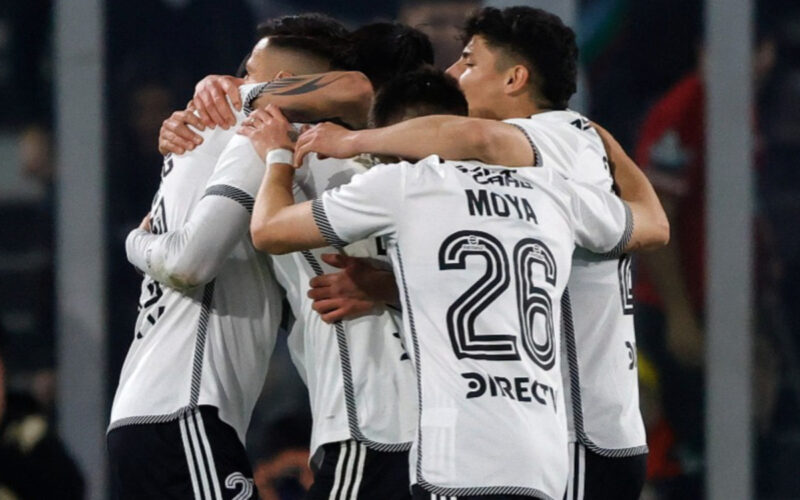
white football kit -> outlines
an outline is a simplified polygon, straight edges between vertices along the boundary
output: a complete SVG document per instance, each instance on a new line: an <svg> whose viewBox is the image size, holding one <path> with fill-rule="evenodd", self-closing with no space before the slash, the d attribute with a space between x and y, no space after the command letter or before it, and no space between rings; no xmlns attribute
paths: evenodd
<svg viewBox="0 0 800 500"><path fill-rule="evenodd" d="M386 308L358 318L327 324L313 308L313 301L307 297L309 279L317 275L339 271L322 262L320 255L324 253L337 253L336 249L329 247L272 257L278 282L284 287L295 318L288 342L293 361L308 387L313 419L311 451L314 456L324 444L353 439L376 451L401 451L410 449L416 425L416 405L414 373L400 338L401 318L398 312ZM349 182L353 176L367 172L366 157L357 160L318 159L313 153L295 173L293 190L296 202L314 199L323 192ZM349 256L370 258L389 267L383 242L375 237L349 245L342 250Z"/></svg>
<svg viewBox="0 0 800 500"><path fill-rule="evenodd" d="M351 183L326 193L313 202L313 214L321 232L335 247L366 238L381 237L386 241L402 299L405 343L411 351L417 378L419 413L417 433L411 452L411 481L430 493L444 496L507 494L561 499L567 482L567 436L559 354L561 297L570 273L572 254L576 244L600 253L618 253L628 242L632 229L629 209L616 196L594 187L564 180L555 170L539 168L510 169L473 162L445 162L433 155L415 164L380 165L354 178Z"/></svg>
<svg viewBox="0 0 800 500"><path fill-rule="evenodd" d="M252 411L263 384L274 343L281 311L281 294L266 256L255 251L249 239L249 216L253 202L252 196L214 179L212 173L223 150L235 133L236 127L225 130L219 127L201 132L204 142L191 152L165 158L160 187L151 208L151 232L138 229L131 232L126 243L129 261L145 273L133 341L124 364L112 409L109 430L128 425L167 422L180 419L202 405L218 407L220 419L232 426L243 443Z"/></svg>
<svg viewBox="0 0 800 500"><path fill-rule="evenodd" d="M570 442L577 441L593 452L606 457L625 457L647 453L645 429L639 408L638 378L633 313L632 281L629 254L610 259L599 256L583 249L576 249L573 261L573 271L568 284L567 300L571 302L571 315L564 316L564 335L567 364L564 368L567 400L570 408L569 417ZM602 140L587 118L575 112L567 110L540 113L525 119L513 119L505 121L521 128L530 140L539 163L573 180L590 184L609 192L613 191L613 181Z"/></svg>

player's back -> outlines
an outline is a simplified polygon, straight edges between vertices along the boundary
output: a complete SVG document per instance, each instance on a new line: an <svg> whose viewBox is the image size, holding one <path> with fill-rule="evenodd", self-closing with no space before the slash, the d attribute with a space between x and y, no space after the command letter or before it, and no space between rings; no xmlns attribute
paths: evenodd
<svg viewBox="0 0 800 500"><path fill-rule="evenodd" d="M279 293L266 258L255 251L244 236L222 264L216 278L202 286L177 289L159 283L148 276L144 277L134 338L123 367L112 410L110 429L130 424L174 421L188 410L204 404L219 407L221 419L233 426L242 440L265 373L280 310ZM203 143L191 152L165 158L161 184L151 207L152 233L161 234L180 229L186 224L200 199L206 196L225 196L224 190L207 190L207 185L220 155L235 133L235 128L203 130Z"/></svg>
<svg viewBox="0 0 800 500"><path fill-rule="evenodd" d="M435 155L415 164L381 165L313 204L318 226L330 241L344 243L368 230L386 238L403 302L405 340L412 353L417 376L420 417L417 439L412 450L412 480L429 492L442 495L517 494L551 498L561 497L567 476L566 424L559 356L560 299L570 272L571 258L576 241L603 252L613 249L624 237L624 208L619 200L600 191L572 185L551 169L510 169L471 162L442 162ZM581 189L590 189L583 197L576 194Z"/></svg>
<svg viewBox="0 0 800 500"><path fill-rule="evenodd" d="M566 317L565 337L567 361L570 369L565 371L569 406L570 440L577 440L597 454L617 457L641 454L647 451L645 431L639 408L638 385L630 255L608 259L579 248L574 254L573 271L567 288L571 314ZM534 146L542 166L555 169L573 180L590 184L612 192L613 180L601 138L588 119L576 112L567 110L541 113L525 119L506 120L524 129Z"/></svg>
<svg viewBox="0 0 800 500"><path fill-rule="evenodd" d="M283 287L296 319L288 341L293 360L308 387L314 422L311 440L312 455L324 444L353 438L378 451L408 450L413 439L416 422L416 403L414 395L414 375L400 339L400 314L387 308L361 317L329 324L322 321L320 314L312 309L313 301L307 296L309 280L317 275L339 271L323 262L321 254L336 253L336 248L324 248L273 256L276 276ZM347 183L355 175L364 173L371 164L367 158L344 160L331 159L319 160L313 153L295 174L294 193L296 201L314 199L323 192ZM378 265L390 266L383 242L376 238L349 244L343 251L349 256L370 258Z"/></svg>

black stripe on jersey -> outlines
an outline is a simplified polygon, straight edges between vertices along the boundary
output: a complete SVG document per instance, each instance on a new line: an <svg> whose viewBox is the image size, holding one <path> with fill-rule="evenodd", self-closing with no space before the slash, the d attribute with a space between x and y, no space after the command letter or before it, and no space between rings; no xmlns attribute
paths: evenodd
<svg viewBox="0 0 800 500"><path fill-rule="evenodd" d="M349 346L343 321L334 322L340 359L348 425L349 430L352 438L365 445L372 450L382 452L395 452L406 451L411 448L411 443L382 443L370 440L361 431L358 421L358 413L353 380ZM308 250L300 252L317 277L325 273L312 253Z"/></svg>
<svg viewBox="0 0 800 500"><path fill-rule="evenodd" d="M196 407L199 399L200 383L202 374L204 354L208 324L214 292L214 280L205 285L202 302L195 343L195 349L192 373L190 400L189 407Z"/></svg>
<svg viewBox="0 0 800 500"><path fill-rule="evenodd" d="M570 396L572 405L573 423L575 430L576 440L592 452L598 455L609 458L624 458L648 453L647 444L635 447L616 449L603 449L598 446L586 435L584 427L577 348L575 337L573 317L569 289L565 289L561 299L562 313L562 333L566 346L570 380Z"/></svg>
<svg viewBox="0 0 800 500"><path fill-rule="evenodd" d="M342 248L348 244L338 236L332 227L325 212L324 205L321 199L318 198L312 201L312 213L315 223L328 244L336 248Z"/></svg>
<svg viewBox="0 0 800 500"><path fill-rule="evenodd" d="M539 150L535 144L533 140L523 127L517 124L513 123L508 123L511 125L519 129L523 134L526 138L531 147L533 156L533 161L532 165L538 167L542 166L543 164L542 156Z"/></svg>
<svg viewBox="0 0 800 500"><path fill-rule="evenodd" d="M616 258L625 253L625 249L631 239L633 232L633 227L634 225L632 213L630 208L626 202L622 201L625 211L625 228L619 241L613 249L601 256L611 258Z"/></svg>
<svg viewBox="0 0 800 500"><path fill-rule="evenodd" d="M235 201L245 208L249 214L252 214L254 205L254 198L243 190L229 185L215 185L210 187L205 191L204 196L220 196L228 198Z"/></svg>

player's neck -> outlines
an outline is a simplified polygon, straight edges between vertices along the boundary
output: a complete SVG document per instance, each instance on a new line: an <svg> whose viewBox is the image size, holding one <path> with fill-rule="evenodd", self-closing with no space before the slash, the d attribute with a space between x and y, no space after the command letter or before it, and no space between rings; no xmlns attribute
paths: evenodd
<svg viewBox="0 0 800 500"><path fill-rule="evenodd" d="M497 108L498 115L501 120L516 118L526 118L531 116L549 110L538 106L536 102L526 96L523 98L516 98L508 99Z"/></svg>

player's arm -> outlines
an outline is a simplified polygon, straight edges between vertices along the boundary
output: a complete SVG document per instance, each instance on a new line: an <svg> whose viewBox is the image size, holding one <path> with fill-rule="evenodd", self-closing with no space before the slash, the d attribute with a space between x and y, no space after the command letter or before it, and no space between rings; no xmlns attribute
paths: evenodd
<svg viewBox="0 0 800 500"><path fill-rule="evenodd" d="M366 127L367 118L373 95L373 89L369 80L363 73L355 71L335 71L326 73L289 77L265 83L258 89L250 107L254 109L261 109L271 104L278 107L289 121L306 123L324 120L337 119L355 128Z"/></svg>
<svg viewBox="0 0 800 500"><path fill-rule="evenodd" d="M396 156L411 159L419 159L434 154L446 159L454 160L475 159L491 164L510 166L526 166L534 164L534 154L527 136L516 126L499 121L450 115L430 115L404 121L388 127L353 131L327 123L317 125L304 132L298 140L296 148L295 163L300 165L305 155L311 152L338 158L347 158L363 153Z"/></svg>
<svg viewBox="0 0 800 500"><path fill-rule="evenodd" d="M613 176L621 198L627 203L633 215L634 226L630 245L625 251L651 251L662 247L668 244L670 236L669 222L667 216L651 183L611 134L597 124L593 124L603 142L609 161Z"/></svg>
<svg viewBox="0 0 800 500"><path fill-rule="evenodd" d="M183 226L158 235L154 234L144 225L130 233L126 241L126 248L129 261L157 281L178 289L187 289L207 283L215 277L235 246L247 232L253 203L253 196L263 174L263 163L246 141L231 141L222 153L206 186L205 194L193 209L187 221Z"/></svg>
<svg viewBox="0 0 800 500"><path fill-rule="evenodd" d="M240 133L247 135L260 155L267 156L268 167L258 193L251 223L251 236L256 247L271 253L282 253L326 246L344 247L348 242L361 240L373 236L388 235L392 230L393 215L396 211L400 194L398 187L400 180L396 174L397 167L389 171L379 166L354 177L350 183L330 192L326 192L316 200L295 205L292 190L293 167L287 163L290 159L277 157L282 153L272 154L282 148L288 149L290 125L276 107L268 106L265 110L259 111L256 119L242 127Z"/></svg>
<svg viewBox="0 0 800 500"><path fill-rule="evenodd" d="M353 127L358 128L365 126L373 92L371 84L363 73L351 71L338 71L326 73L291 77L265 82L255 89L253 95L242 98L238 87L244 83L243 79L219 75L206 76L197 86L195 96L185 111L176 112L163 122L159 137L159 151L163 154L170 152L178 155L195 147L203 141L188 125L222 126L226 128L235 123L232 105L238 109L245 105L253 109L262 108L269 104L280 107L293 122L314 122L324 120L337 119Z"/></svg>
<svg viewBox="0 0 800 500"><path fill-rule="evenodd" d="M220 267L247 229L249 220L249 213L234 201L220 196L205 196L195 207L190 218L181 228L161 234L152 234L144 225L130 232L126 240L126 251L129 262L155 280L173 288L183 290L202 285L212 280L218 272Z"/></svg>
<svg viewBox="0 0 800 500"><path fill-rule="evenodd" d="M248 137L267 166L255 200L250 226L252 242L256 249L273 254L282 254L294 251L322 247L328 244L315 223L310 202L295 204L293 189L294 168L291 164L293 127L275 106L269 105L264 109L254 112L242 126L239 133Z"/></svg>

